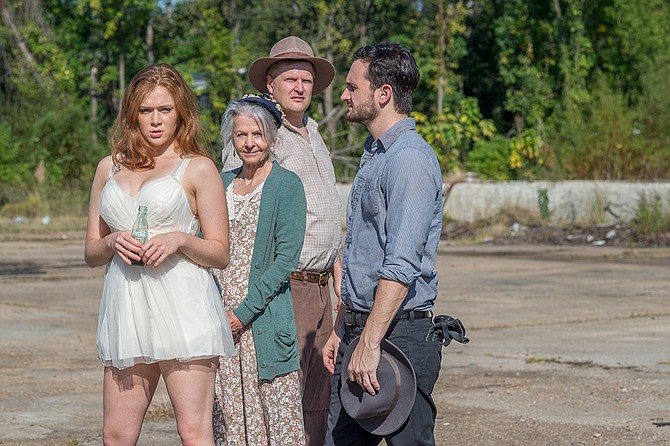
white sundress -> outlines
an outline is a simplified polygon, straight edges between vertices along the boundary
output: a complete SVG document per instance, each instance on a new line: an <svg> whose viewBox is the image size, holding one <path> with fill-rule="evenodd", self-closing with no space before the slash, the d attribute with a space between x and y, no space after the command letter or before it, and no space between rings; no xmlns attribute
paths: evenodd
<svg viewBox="0 0 670 446"><path fill-rule="evenodd" d="M209 270L177 255L169 256L158 268L128 265L116 254L106 268L99 315L97 346L99 358L106 365L121 369L139 364L173 359L185 361L235 354L232 334L217 286ZM187 156L172 174L152 180L141 188L135 196L128 195L114 180L115 166L101 194L99 212L111 231L130 230L136 217L139 205L148 207L149 238L161 233L180 231L194 235L199 232L199 223L190 208L181 180L190 160Z"/></svg>

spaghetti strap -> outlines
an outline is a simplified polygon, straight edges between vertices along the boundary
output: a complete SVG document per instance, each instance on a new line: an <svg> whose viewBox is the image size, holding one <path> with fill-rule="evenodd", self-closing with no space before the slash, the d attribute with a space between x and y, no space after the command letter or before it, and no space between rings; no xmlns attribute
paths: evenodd
<svg viewBox="0 0 670 446"><path fill-rule="evenodd" d="M109 175L107 180L111 179L113 175L117 173L119 170L119 169L113 162L112 165L111 164Z"/></svg>
<svg viewBox="0 0 670 446"><path fill-rule="evenodd" d="M185 156L182 160L172 175L178 182L181 182L181 180L191 158L190 156Z"/></svg>

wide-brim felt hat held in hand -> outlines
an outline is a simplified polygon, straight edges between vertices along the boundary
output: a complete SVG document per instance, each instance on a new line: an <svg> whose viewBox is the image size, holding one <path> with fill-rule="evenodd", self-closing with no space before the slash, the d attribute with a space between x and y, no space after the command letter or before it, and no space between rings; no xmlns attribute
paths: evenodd
<svg viewBox="0 0 670 446"><path fill-rule="evenodd" d="M317 95L327 88L331 83L334 77L335 72L333 64L325 59L319 57L315 57L311 46L303 40L295 36L289 36L278 41L270 50L269 57L262 57L257 59L249 66L248 73L248 77L251 84L260 92L267 93L267 72L270 66L275 63L284 60L302 60L310 62L313 66L315 70L314 76L313 95Z"/></svg>
<svg viewBox="0 0 670 446"><path fill-rule="evenodd" d="M407 420L414 405L417 384L414 370L409 360L399 348L386 339L382 339L380 360L377 372L377 378L381 388L375 395L371 395L357 383L349 380L347 370L352 354L358 344L360 338L356 337L348 346L343 357L340 382L340 398L342 406L348 414L370 433L381 436L390 434L398 430Z"/></svg>

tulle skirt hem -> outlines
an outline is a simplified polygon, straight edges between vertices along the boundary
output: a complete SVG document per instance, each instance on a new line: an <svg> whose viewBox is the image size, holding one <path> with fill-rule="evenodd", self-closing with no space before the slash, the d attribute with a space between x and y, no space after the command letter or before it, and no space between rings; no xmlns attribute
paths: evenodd
<svg viewBox="0 0 670 446"><path fill-rule="evenodd" d="M152 364L167 361L176 361L186 363L199 360L213 358L217 359L221 356L233 356L229 351L224 354L206 354L194 356L184 357L158 358L148 356L120 359L104 359L99 357L100 360L105 367L113 367L121 370L141 364Z"/></svg>

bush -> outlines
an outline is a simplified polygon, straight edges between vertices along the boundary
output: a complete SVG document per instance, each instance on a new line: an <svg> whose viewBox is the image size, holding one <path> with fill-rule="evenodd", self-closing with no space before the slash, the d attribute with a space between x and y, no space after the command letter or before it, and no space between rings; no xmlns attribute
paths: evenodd
<svg viewBox="0 0 670 446"><path fill-rule="evenodd" d="M2 216L11 218L18 217L22 217L33 218L48 214L48 206L42 198L38 194L32 193L25 201L9 203L5 204L0 211Z"/></svg>
<svg viewBox="0 0 670 446"><path fill-rule="evenodd" d="M670 209L663 207L663 202L660 196L656 194L651 199L641 195L637 205L635 216L631 223L631 227L633 231L633 237L639 242L647 243L659 246L666 244L670 239Z"/></svg>
<svg viewBox="0 0 670 446"><path fill-rule="evenodd" d="M473 150L468 155L465 165L467 171L476 172L482 177L488 179L502 181L513 179L513 174L509 165L510 147L510 139L496 134L491 140L480 140L475 142Z"/></svg>
<svg viewBox="0 0 670 446"><path fill-rule="evenodd" d="M595 83L591 92L593 100L583 106L566 99L552 116L547 126L546 141L554 150L556 164L548 176L561 179L648 180L670 177L670 165L666 162L670 153L670 138L668 134L670 127L670 82L667 78L667 71L664 66L661 73L649 73L642 93L632 98L619 90L608 85L603 76Z"/></svg>

